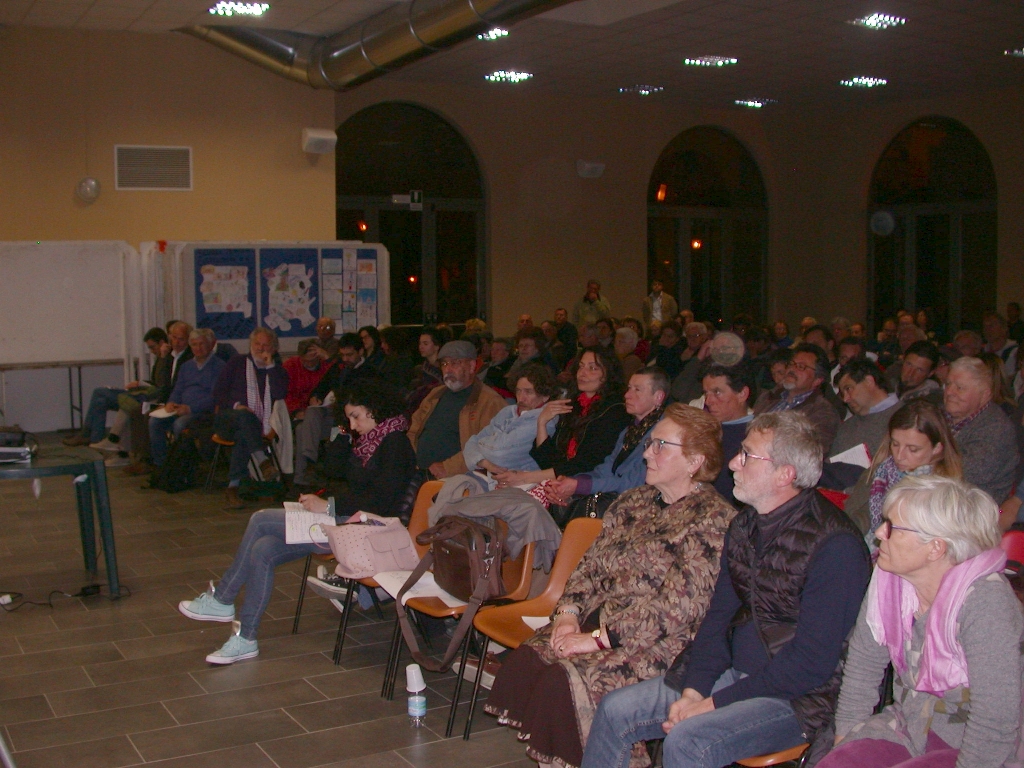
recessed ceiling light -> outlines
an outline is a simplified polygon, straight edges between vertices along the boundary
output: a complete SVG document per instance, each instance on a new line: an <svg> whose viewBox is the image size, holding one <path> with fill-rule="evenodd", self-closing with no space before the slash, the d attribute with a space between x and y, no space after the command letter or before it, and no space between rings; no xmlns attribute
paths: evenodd
<svg viewBox="0 0 1024 768"><path fill-rule="evenodd" d="M890 15L881 13L873 13L871 15L849 21L848 23L855 25L878 30L883 30L891 27L904 25L907 22L905 18Z"/></svg>
<svg viewBox="0 0 1024 768"><path fill-rule="evenodd" d="M703 56L701 57L684 59L684 64L690 66L715 67L720 67L730 65L734 65L738 63L738 59L730 57L716 56Z"/></svg>
<svg viewBox="0 0 1024 768"><path fill-rule="evenodd" d="M518 83L529 79L533 77L533 73L499 70L485 76L485 79L491 82L503 82Z"/></svg>
<svg viewBox="0 0 1024 768"><path fill-rule="evenodd" d="M660 86L644 85L637 84L632 86L624 87L618 89L619 93L628 94L634 94L642 96L648 96L663 91L664 87Z"/></svg>
<svg viewBox="0 0 1024 768"><path fill-rule="evenodd" d="M259 17L263 15L270 7L268 3L254 3L232 2L226 0L222 0L214 6L208 9L210 14L224 16L243 15Z"/></svg>
<svg viewBox="0 0 1024 768"><path fill-rule="evenodd" d="M887 85L887 79L862 76L858 76L850 79L840 81L840 84L849 87L872 88Z"/></svg>
<svg viewBox="0 0 1024 768"><path fill-rule="evenodd" d="M759 109L769 104L777 103L777 100L773 99L748 99L744 100L734 100L735 105L744 106L750 108Z"/></svg>
<svg viewBox="0 0 1024 768"><path fill-rule="evenodd" d="M1024 47L1016 49L1009 49L1005 51L1005 55L1024 58Z"/></svg>
<svg viewBox="0 0 1024 768"><path fill-rule="evenodd" d="M508 31L499 27L495 27L484 33L478 34L477 39L485 41L493 41L508 36Z"/></svg>

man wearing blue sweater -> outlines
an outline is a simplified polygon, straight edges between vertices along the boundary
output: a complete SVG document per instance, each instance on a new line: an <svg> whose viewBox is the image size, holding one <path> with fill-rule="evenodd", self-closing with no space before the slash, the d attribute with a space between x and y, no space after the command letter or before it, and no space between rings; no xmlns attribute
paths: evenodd
<svg viewBox="0 0 1024 768"><path fill-rule="evenodd" d="M149 418L149 429L152 460L158 466L162 466L167 456L167 432L171 429L176 440L185 428L198 414L213 412L214 402L213 392L216 381L226 364L223 359L212 354L216 344L216 337L211 329L195 329L190 334L188 344L194 356L182 365L164 410L168 415L162 418Z"/></svg>
<svg viewBox="0 0 1024 768"><path fill-rule="evenodd" d="M745 504L730 525L724 544L720 571L708 611L693 642L662 676L614 691L601 701L587 740L582 768L627 767L633 743L664 738L664 768L719 768L734 761L810 743L812 761L830 749L834 739L832 722L841 679L841 653L847 636L856 620L871 570L868 552L855 524L814 489L821 472L822 448L808 418L796 411L765 413L753 419L738 454L731 460L736 498Z"/></svg>

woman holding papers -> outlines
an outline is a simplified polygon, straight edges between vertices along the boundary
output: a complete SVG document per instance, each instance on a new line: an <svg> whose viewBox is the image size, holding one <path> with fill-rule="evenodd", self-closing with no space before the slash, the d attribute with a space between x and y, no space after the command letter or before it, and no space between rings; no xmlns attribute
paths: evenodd
<svg viewBox="0 0 1024 768"><path fill-rule="evenodd" d="M348 475L348 489L344 494L326 500L312 494L300 496L299 501L305 509L331 517L331 522L344 520L359 510L386 516L394 515L415 470L415 454L405 433L408 428L402 399L391 387L379 381L364 379L356 382L338 403L339 417L342 410L354 440ZM233 562L217 585L195 599L181 602L178 609L187 617L202 621L232 622L234 631L223 647L206 657L211 664L229 664L259 655L256 636L260 620L269 602L273 587L274 570L277 566L323 550L311 543L291 544L286 542L286 514L284 509L264 509L252 515ZM244 585L247 590L237 622L235 618L234 600Z"/></svg>
<svg viewBox="0 0 1024 768"><path fill-rule="evenodd" d="M939 407L923 399L913 399L894 412L889 422L887 435L878 448L871 465L854 488L846 502L845 512L867 535L869 546L874 550L875 532L881 522L883 503L890 489L905 477L934 474L955 479L962 479L961 458L955 440Z"/></svg>

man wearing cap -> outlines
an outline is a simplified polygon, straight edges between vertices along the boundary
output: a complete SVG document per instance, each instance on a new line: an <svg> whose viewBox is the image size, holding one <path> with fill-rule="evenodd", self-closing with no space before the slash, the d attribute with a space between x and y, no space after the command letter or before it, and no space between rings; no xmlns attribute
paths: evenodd
<svg viewBox="0 0 1024 768"><path fill-rule="evenodd" d="M438 353L438 362L443 374L443 385L433 389L413 414L408 436L417 454L417 464L437 479L443 479L451 475L468 472L462 451L469 438L483 429L506 404L502 397L475 377L476 349L471 342L459 340L446 343Z"/></svg>

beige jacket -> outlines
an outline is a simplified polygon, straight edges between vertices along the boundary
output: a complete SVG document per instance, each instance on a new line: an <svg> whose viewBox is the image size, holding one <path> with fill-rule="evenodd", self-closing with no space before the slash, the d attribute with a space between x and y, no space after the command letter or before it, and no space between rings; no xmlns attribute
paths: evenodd
<svg viewBox="0 0 1024 768"><path fill-rule="evenodd" d="M507 403L498 393L474 378L471 395L459 415L460 446L464 447L469 438L482 430ZM446 389L444 384L431 390L413 415L408 436L415 450L426 423ZM467 472L467 467L461 451L442 462L448 476Z"/></svg>

